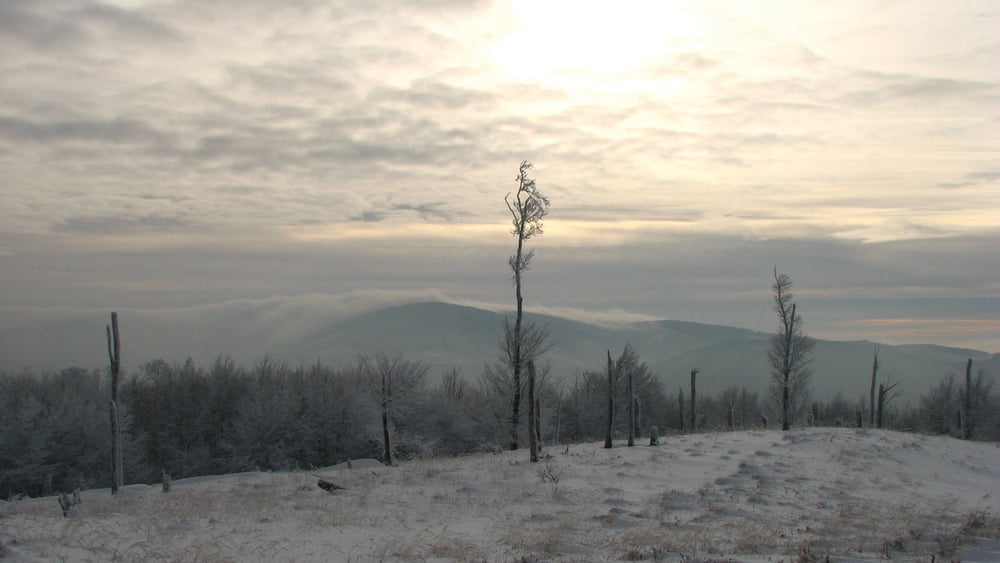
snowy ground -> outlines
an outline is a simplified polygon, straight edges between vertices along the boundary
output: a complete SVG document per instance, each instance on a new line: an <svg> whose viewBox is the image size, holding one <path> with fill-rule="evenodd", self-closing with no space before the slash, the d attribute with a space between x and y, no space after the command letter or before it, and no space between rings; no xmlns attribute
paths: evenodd
<svg viewBox="0 0 1000 563"><path fill-rule="evenodd" d="M106 491L85 491L78 513L64 519L55 498L0 502L0 555L15 561L47 560L196 561L550 560L573 561L637 560L838 561L851 560L1000 561L1000 446L893 432L826 428L789 431L750 431L685 435L665 438L660 446L604 449L598 443L546 448L549 459L537 464L527 463L527 451L406 462L396 467L383 467L369 460L310 472L244 474L176 481L170 494L155 486L130 486L113 499ZM316 487L322 477L347 488L332 495Z"/></svg>

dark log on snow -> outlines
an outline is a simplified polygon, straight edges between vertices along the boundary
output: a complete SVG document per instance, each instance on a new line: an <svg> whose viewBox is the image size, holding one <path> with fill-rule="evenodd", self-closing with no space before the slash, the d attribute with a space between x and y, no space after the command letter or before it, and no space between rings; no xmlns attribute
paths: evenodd
<svg viewBox="0 0 1000 563"><path fill-rule="evenodd" d="M345 488L334 483L323 479L318 480L318 486L322 489L331 493L335 492L337 490L344 490Z"/></svg>

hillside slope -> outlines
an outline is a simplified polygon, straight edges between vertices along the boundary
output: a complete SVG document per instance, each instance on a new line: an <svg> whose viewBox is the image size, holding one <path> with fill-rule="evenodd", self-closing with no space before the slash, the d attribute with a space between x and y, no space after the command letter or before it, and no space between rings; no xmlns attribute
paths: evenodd
<svg viewBox="0 0 1000 563"><path fill-rule="evenodd" d="M660 446L601 448L597 443L548 448L543 463L528 464L526 451L413 461L386 468L366 461L308 472L246 474L181 480L165 495L157 486L131 485L113 499L106 490L83 492L83 503L69 519L62 516L54 498L0 502L0 539L11 561L37 560L388 561L519 560L523 557L562 561L655 560L867 560L926 561L930 560L995 561L1000 559L1000 449L996 445L892 432L816 428L786 432L762 431L681 435L664 439ZM319 477L346 488L332 495L316 487Z"/></svg>

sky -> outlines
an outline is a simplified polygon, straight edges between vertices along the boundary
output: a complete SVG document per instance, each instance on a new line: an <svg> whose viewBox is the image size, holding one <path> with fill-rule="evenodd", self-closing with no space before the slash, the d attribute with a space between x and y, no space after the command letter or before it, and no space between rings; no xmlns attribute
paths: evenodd
<svg viewBox="0 0 1000 563"><path fill-rule="evenodd" d="M549 0L440 0L351 2L6 0L0 3L0 321L8 326L67 313L124 309L195 315L200 307L310 298L357 307L436 299L497 309L514 307L508 259L515 245L504 200L524 159L551 207L523 288L527 309L595 321L678 319L771 331L777 326L769 294L775 268L791 277L806 332L819 338L960 346L1000 353L1000 7L990 1L561 2Z"/></svg>

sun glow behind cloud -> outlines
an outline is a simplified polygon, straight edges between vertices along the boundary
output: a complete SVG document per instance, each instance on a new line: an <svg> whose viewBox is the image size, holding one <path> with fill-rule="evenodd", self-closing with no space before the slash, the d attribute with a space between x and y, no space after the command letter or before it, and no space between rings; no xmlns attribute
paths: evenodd
<svg viewBox="0 0 1000 563"><path fill-rule="evenodd" d="M654 2L631 0L616 3L514 0L511 7L517 28L492 46L491 54L506 74L514 78L566 84L586 82L592 85L609 84L600 78L652 64L667 54L687 48L703 33L701 22L687 7L688 2Z"/></svg>

